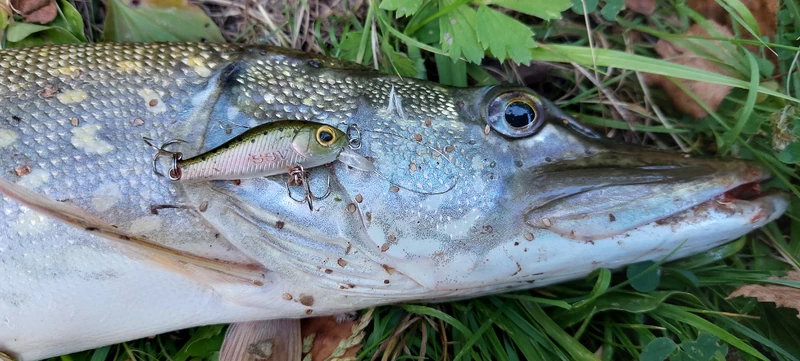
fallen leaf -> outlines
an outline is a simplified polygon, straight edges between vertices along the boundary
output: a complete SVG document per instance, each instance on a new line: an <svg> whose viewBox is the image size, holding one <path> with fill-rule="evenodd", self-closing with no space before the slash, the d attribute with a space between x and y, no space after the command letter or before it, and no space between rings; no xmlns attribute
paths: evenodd
<svg viewBox="0 0 800 361"><path fill-rule="evenodd" d="M653 13L655 9L656 5L655 0L625 0L625 6L632 11L645 15L649 15Z"/></svg>
<svg viewBox="0 0 800 361"><path fill-rule="evenodd" d="M755 24L748 25L761 36L766 36L773 40L776 34L778 17L777 12L780 6L778 0L741 0L740 3L746 7L751 13ZM729 29L733 26L730 13L721 7L716 0L689 0L687 3L688 6L707 18L713 20ZM739 24L735 23L738 29L742 39L750 40L755 39L753 35ZM768 50L765 54L767 59L777 68L778 64L777 54ZM759 54L759 45L753 44L745 44L744 47L755 54Z"/></svg>
<svg viewBox="0 0 800 361"><path fill-rule="evenodd" d="M342 341L352 336L352 329L356 322L352 321L346 321L339 324L332 315L327 317L320 317L303 319L301 328L303 340L313 333L314 337L310 352L312 361L320 361L325 360L331 356ZM348 357L355 357L361 347L361 343L349 349L341 356Z"/></svg>
<svg viewBox="0 0 800 361"><path fill-rule="evenodd" d="M18 48L36 46L47 44L64 44L86 42L87 40L84 34L84 25L80 14L67 0L62 0L57 3L61 10L60 15L46 25L42 25L16 21L9 24L6 30L7 47L12 48Z"/></svg>
<svg viewBox="0 0 800 361"><path fill-rule="evenodd" d="M371 309L354 321L337 322L336 317L332 316L302 319L302 340L311 342L310 349L304 344L304 360L316 361L331 360L343 360L354 359L361 347L365 328L371 322L374 309Z"/></svg>
<svg viewBox="0 0 800 361"><path fill-rule="evenodd" d="M686 48L662 39L657 42L655 49L661 57L671 62L725 75L730 75L726 70L713 61L700 56ZM671 80L661 75L647 74L646 79L648 84L662 87L669 95L676 107L683 113L698 119L706 116L707 112ZM733 87L721 85L682 79L674 79L689 89L714 111L733 88ZM719 41L712 41L705 43L696 43L696 47L701 47L710 54L718 54L722 48ZM700 24L693 24L684 35L691 36L711 36ZM708 21L716 27L717 31L725 37L734 37L728 29L713 21ZM702 46L709 43L716 46L712 49Z"/></svg>
<svg viewBox="0 0 800 361"><path fill-rule="evenodd" d="M10 4L13 10L23 16L24 20L28 22L44 24L53 21L56 17L58 12L55 0L10 0Z"/></svg>
<svg viewBox="0 0 800 361"><path fill-rule="evenodd" d="M731 299L737 297L752 297L756 298L761 302L766 302L775 303L776 307L793 308L800 311L800 289L796 288L776 285L760 285L753 284L741 286L729 295L726 299ZM794 271L789 271L786 276L778 278L776 277L770 277L774 279L800 281L800 272ZM800 318L800 313L797 317Z"/></svg>
<svg viewBox="0 0 800 361"><path fill-rule="evenodd" d="M777 12L779 8L779 0L740 0L743 5L751 12L759 28L760 35L772 38L775 36L777 27ZM687 5L708 19L713 20L722 25L727 27L731 27L731 16L725 9L720 6L717 0L688 0ZM753 37L745 31L742 31L742 35L750 39Z"/></svg>

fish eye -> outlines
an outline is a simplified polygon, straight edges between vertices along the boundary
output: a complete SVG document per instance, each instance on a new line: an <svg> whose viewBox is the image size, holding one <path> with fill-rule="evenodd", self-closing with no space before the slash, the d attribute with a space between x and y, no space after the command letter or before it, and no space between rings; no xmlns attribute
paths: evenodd
<svg viewBox="0 0 800 361"><path fill-rule="evenodd" d="M336 140L336 135L334 131L331 127L327 126L323 126L317 129L316 135L316 139L319 144L325 147L331 146Z"/></svg>
<svg viewBox="0 0 800 361"><path fill-rule="evenodd" d="M544 108L541 102L536 95L524 91L512 90L500 94L491 99L486 109L487 113L486 115L488 123L497 131L504 135L517 138L528 136L533 134L539 130L544 123Z"/></svg>
<svg viewBox="0 0 800 361"><path fill-rule="evenodd" d="M536 118L536 112L530 102L522 99L518 100L515 99L508 103L505 109L504 118L507 124L514 128L525 128L533 124Z"/></svg>

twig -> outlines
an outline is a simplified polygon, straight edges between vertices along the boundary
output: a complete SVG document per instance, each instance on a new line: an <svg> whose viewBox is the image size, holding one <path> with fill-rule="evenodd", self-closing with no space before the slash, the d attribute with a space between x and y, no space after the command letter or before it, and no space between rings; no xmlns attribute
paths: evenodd
<svg viewBox="0 0 800 361"><path fill-rule="evenodd" d="M601 82L583 67L575 62L570 62L577 70L591 81L603 95L611 101L611 104L618 113L623 119L626 123L631 131L634 132L634 138L638 143L638 136L636 136L635 130L632 124L627 110L620 106L618 101L615 96L604 87Z"/></svg>

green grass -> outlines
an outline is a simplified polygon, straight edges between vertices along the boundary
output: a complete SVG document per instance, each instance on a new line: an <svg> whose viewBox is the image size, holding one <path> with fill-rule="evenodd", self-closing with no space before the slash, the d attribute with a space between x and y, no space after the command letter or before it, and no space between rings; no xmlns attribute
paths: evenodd
<svg viewBox="0 0 800 361"><path fill-rule="evenodd" d="M795 310L781 308L749 298L725 299L739 285L769 282L767 278L800 266L800 202L796 197L786 217L730 244L677 262L632 265L625 273L600 270L584 279L540 289L443 304L402 305L377 308L358 358L368 360L662 360L672 353L673 360L726 360L800 360L800 321ZM588 17L594 39L588 39L587 17L566 9L562 21L547 21L510 12L533 32L538 47L510 56L560 64L551 69L548 84L534 84L580 120L616 137L665 148L682 149L698 154L730 155L763 163L778 176L769 185L800 196L797 186L800 143L790 141L781 152L773 147L772 139L777 131L800 136L800 76L797 68L800 10L794 1L781 1L777 34L771 41L682 36L691 20L702 23L703 19L680 2L661 2L649 19L623 11L615 19L609 7L620 1L606 1ZM469 2L448 0L424 6L414 16L397 18L392 4L412 4L411 0L397 0L380 4L368 1L356 13L313 20L307 28L295 14L311 9L306 1L279 11L272 24L254 22L233 26L217 21L228 40L303 46L302 38L317 42L305 48L376 67L386 72L434 80L459 86L495 83L494 74L515 82L527 69L506 61L487 70L467 61L475 55L441 46L440 19ZM73 361L130 360L214 360L224 335L224 325L181 331L61 357ZM719 109L696 121L674 111L667 94L656 88L644 88L636 73L641 71L735 87ZM731 75L710 73L660 60L649 37L669 39L695 50L712 40L722 41L728 56L697 52L727 67ZM102 39L98 0L75 4L85 17L88 39ZM725 0L740 33L757 34L757 24L750 13L742 10L738 0ZM774 50L778 60L773 77L767 55ZM761 46L756 54L743 50L746 44ZM485 39L494 51L499 39ZM584 74L574 71L573 64L587 68ZM634 31L647 34L630 41Z"/></svg>

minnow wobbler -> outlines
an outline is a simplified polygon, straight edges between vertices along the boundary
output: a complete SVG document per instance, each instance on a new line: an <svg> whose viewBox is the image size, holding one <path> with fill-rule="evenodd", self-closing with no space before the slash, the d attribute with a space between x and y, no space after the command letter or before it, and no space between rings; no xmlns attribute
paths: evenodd
<svg viewBox="0 0 800 361"><path fill-rule="evenodd" d="M321 123L297 121L277 121L260 125L248 130L235 138L213 149L198 155L184 159L182 153L166 151L163 146L159 151L171 157L174 163L167 173L170 179L184 181L239 180L283 174L295 167L311 168L327 164L339 159L341 154L346 154L342 159L350 166L365 170L372 168L368 160L364 159L357 163L350 160L364 158L348 149L350 141L343 131ZM158 159L154 157L154 172L160 174L155 163Z"/></svg>
<svg viewBox="0 0 800 361"><path fill-rule="evenodd" d="M345 132L322 123L284 120L260 125L248 130L234 138L213 149L198 155L184 159L181 152L168 151L165 147L184 141L174 140L161 146L153 159L153 170L155 174L165 175L157 169L160 156L167 156L171 165L166 174L172 181L185 181L240 180L284 174L288 174L286 189L289 196L300 203L307 203L313 211L313 199L325 199L327 195L317 196L311 192L306 170L340 160L349 166L362 171L371 171L375 169L369 161L350 148L361 139L350 138ZM290 189L292 185L304 187L304 194L299 200L293 196ZM145 142L153 148L152 139L144 138Z"/></svg>
<svg viewBox="0 0 800 361"><path fill-rule="evenodd" d="M0 53L0 93L3 99L0 123L0 327L0 351L20 360L33 360L198 325L328 315L389 303L462 298L537 287L585 276L600 267L615 269L634 262L662 259L683 244L670 258L684 257L723 244L774 220L786 210L788 197L778 192L738 198L736 189L751 188L771 176L758 165L744 161L693 157L605 141L528 88L506 85L462 89L382 74L349 62L272 47L225 44L100 44L5 50ZM354 126L361 132L359 154L369 159L375 171L360 172L339 161L307 169L312 179L330 174L330 197L309 212L287 196L284 177L258 177L236 181L173 182L152 172L153 150L141 139L184 139L178 147L183 154L201 154L241 135L246 130L220 126L220 122L255 127L284 119L322 123L334 128ZM154 215L153 205L170 205Z"/></svg>

